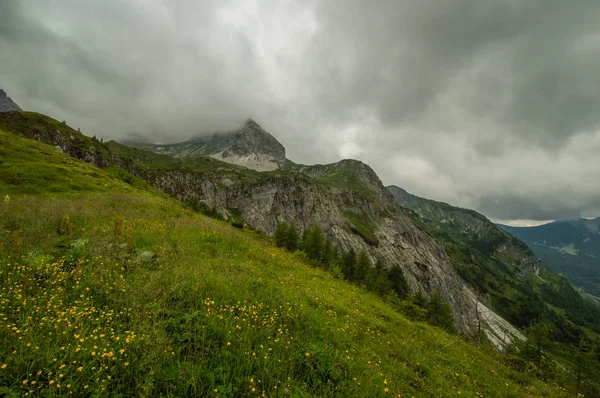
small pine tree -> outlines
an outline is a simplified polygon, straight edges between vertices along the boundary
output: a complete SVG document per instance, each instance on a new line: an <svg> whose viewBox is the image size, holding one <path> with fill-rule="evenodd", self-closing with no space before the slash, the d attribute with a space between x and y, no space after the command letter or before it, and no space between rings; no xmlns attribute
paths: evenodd
<svg viewBox="0 0 600 398"><path fill-rule="evenodd" d="M367 276L366 281L367 288L382 297L386 297L391 290L392 292L392 286L390 281L388 278L387 271L384 266L382 261L378 259L375 266L370 269Z"/></svg>
<svg viewBox="0 0 600 398"><path fill-rule="evenodd" d="M410 290L402 269L398 264L394 264L388 271L388 275L387 276L391 284L392 288L397 294L401 299L406 299L410 293Z"/></svg>
<svg viewBox="0 0 600 398"><path fill-rule="evenodd" d="M322 264L326 269L330 269L336 261L337 253L335 249L329 239L325 239L325 241L323 249L323 255Z"/></svg>
<svg viewBox="0 0 600 398"><path fill-rule="evenodd" d="M443 299L439 290L435 290L432 294L430 299L426 306L427 310L427 319L430 324L440 327L450 332L455 332L454 320L453 319L451 309L448 303Z"/></svg>
<svg viewBox="0 0 600 398"><path fill-rule="evenodd" d="M365 281L369 272L371 268L371 263L367 253L364 249L360 251L357 259L353 277L353 280L356 282L361 283Z"/></svg>
<svg viewBox="0 0 600 398"><path fill-rule="evenodd" d="M356 253L353 248L346 252L341 257L342 272L346 280L352 280L353 277L357 259L356 257Z"/></svg>
<svg viewBox="0 0 600 398"><path fill-rule="evenodd" d="M550 340L548 336L549 332L548 326L544 322L540 322L529 328L529 338L528 342L531 346L533 348L533 352L530 351L529 354L538 366L539 367L542 361L543 353L545 351L549 348L550 344Z"/></svg>
<svg viewBox="0 0 600 398"><path fill-rule="evenodd" d="M303 248L306 253L308 258L315 261L321 263L323 258L323 250L325 243L325 239L320 226L316 225L313 228L305 232L303 243Z"/></svg>
<svg viewBox="0 0 600 398"><path fill-rule="evenodd" d="M285 246L289 251L293 252L297 250L299 241L299 235L297 229L296 223L295 222L291 222L288 227L286 233L286 239Z"/></svg>
<svg viewBox="0 0 600 398"><path fill-rule="evenodd" d="M422 308L425 308L427 304L428 300L426 296L424 294L421 287L420 286L417 292L412 299L413 303L418 306Z"/></svg>
<svg viewBox="0 0 600 398"><path fill-rule="evenodd" d="M275 235L275 242L277 246L282 248L286 247L287 243L288 228L287 223L283 222L284 221L279 221L276 228Z"/></svg>

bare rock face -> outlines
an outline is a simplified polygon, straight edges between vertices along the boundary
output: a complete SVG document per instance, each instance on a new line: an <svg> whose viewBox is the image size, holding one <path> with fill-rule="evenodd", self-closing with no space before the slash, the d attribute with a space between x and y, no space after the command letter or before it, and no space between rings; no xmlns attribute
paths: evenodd
<svg viewBox="0 0 600 398"><path fill-rule="evenodd" d="M279 168L286 162L285 149L282 144L253 120L249 118L240 129L230 132L198 137L185 142L167 145L149 144L144 144L133 142L124 142L128 145L179 158L186 158L202 156L209 156L222 161L242 166L259 171L271 171Z"/></svg>
<svg viewBox="0 0 600 398"><path fill-rule="evenodd" d="M4 90L0 89L0 112L21 111L23 110L8 96Z"/></svg>
<svg viewBox="0 0 600 398"><path fill-rule="evenodd" d="M372 260L380 259L388 265L397 264L401 266L412 290L422 289L428 295L437 289L450 304L457 328L466 334L475 330L479 318L489 339L501 349L504 344L524 337L511 325L484 305L456 272L443 248L430 236L418 228L395 202L393 196L384 188L379 179L369 166L356 161L346 160L332 165L322 166L309 166L298 173L283 173L248 185L218 173L197 174L177 171L164 172L134 171L137 175L151 184L183 200L194 198L217 210L227 217L228 209L236 209L249 227L273 234L279 220L295 221L301 231L318 224L339 250L366 249ZM354 224L352 215L359 217L363 228L369 229L375 237L368 242ZM357 191L349 189L343 185L353 185L359 180L367 190ZM326 182L331 180L334 175L338 184L316 183L315 178Z"/></svg>

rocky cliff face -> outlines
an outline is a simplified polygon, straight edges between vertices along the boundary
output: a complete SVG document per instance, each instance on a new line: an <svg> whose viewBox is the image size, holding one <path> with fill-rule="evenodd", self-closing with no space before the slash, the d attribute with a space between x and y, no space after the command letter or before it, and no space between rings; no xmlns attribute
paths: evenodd
<svg viewBox="0 0 600 398"><path fill-rule="evenodd" d="M484 305L458 275L444 251L433 238L416 227L397 205L392 196L383 186L371 168L359 162L346 160L332 165L303 168L307 173L290 172L268 177L251 184L244 184L234 178L218 173L197 174L180 171L159 172L147 170L129 170L151 184L183 200L194 198L219 211L227 218L230 209L236 209L248 226L273 234L279 220L295 221L301 231L318 223L339 250L366 249L373 260L380 259L387 264L400 264L413 291L421 287L427 295L437 288L451 305L457 327L465 333L475 328L477 315L482 315L485 330L490 340L499 347L515 338L524 338L516 329ZM363 190L350 190L343 185L354 184L360 180L367 189ZM369 232L377 239L369 241L364 237ZM342 178L340 183L335 184L332 175ZM361 225L355 225L358 217Z"/></svg>
<svg viewBox="0 0 600 398"><path fill-rule="evenodd" d="M165 154L179 158L189 158L201 156L209 156L230 163L247 167L259 171L271 171L279 168L286 162L285 149L279 142L252 119L248 119L241 129L226 133L201 136L185 142L169 145L147 144L131 142L125 142L126 144L158 153Z"/></svg>
<svg viewBox="0 0 600 398"><path fill-rule="evenodd" d="M6 92L4 90L0 89L0 112L21 111L22 109L14 102L13 102L11 98L7 96Z"/></svg>

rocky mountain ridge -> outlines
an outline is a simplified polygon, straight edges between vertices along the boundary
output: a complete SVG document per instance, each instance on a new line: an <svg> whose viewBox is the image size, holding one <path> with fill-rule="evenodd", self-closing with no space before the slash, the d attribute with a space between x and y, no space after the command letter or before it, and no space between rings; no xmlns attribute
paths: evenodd
<svg viewBox="0 0 600 398"><path fill-rule="evenodd" d="M392 194L399 205L413 211L413 218L424 223L449 239L466 244L472 242L491 241L490 254L499 256L508 253L521 260L516 264L520 274L530 272L538 276L543 265L524 244L515 239L484 216L476 211L453 206L446 203L420 197L411 194L399 187L391 185L386 187Z"/></svg>
<svg viewBox="0 0 600 398"><path fill-rule="evenodd" d="M278 169L286 162L285 149L276 139L252 119L247 119L240 129L229 132L200 136L184 142L164 145L160 144L143 143L138 141L123 141L124 144L162 154L166 154L178 158L189 158L207 156L230 163L247 167L257 171L270 171Z"/></svg>
<svg viewBox="0 0 600 398"><path fill-rule="evenodd" d="M2 89L0 89L0 112L20 111L22 110L11 98L7 96L6 92Z"/></svg>

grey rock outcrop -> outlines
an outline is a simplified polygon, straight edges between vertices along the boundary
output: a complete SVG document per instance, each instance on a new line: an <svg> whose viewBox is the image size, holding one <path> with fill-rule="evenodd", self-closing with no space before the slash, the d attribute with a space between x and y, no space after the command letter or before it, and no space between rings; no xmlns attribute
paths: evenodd
<svg viewBox="0 0 600 398"><path fill-rule="evenodd" d="M4 90L0 89L0 112L21 111L23 110L8 96Z"/></svg>

